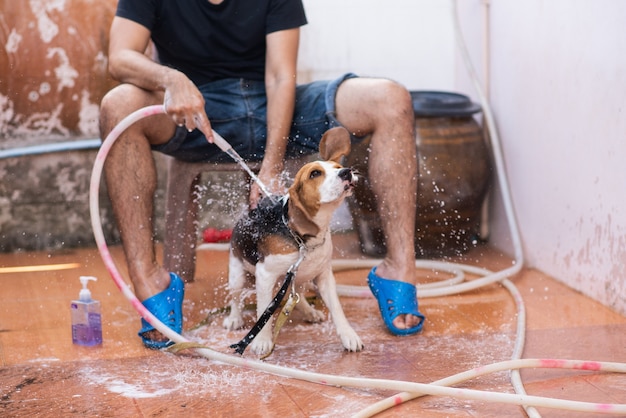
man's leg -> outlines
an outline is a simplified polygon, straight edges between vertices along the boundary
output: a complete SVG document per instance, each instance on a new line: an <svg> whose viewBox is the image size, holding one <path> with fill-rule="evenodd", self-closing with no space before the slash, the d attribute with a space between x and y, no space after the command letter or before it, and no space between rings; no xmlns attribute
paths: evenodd
<svg viewBox="0 0 626 418"><path fill-rule="evenodd" d="M108 154L104 168L107 187L121 236L130 276L136 296L143 301L167 288L170 282L169 274L156 261L153 239L153 197L156 185L156 169L149 143L161 143L167 141L174 134L175 126L171 119L163 115L156 115L142 120L134 124L121 134ZM130 85L121 85L108 93L102 101L100 116L100 131L103 139L125 117L137 109L150 105L162 103L162 98ZM155 340L159 338L151 334L149 337Z"/></svg>
<svg viewBox="0 0 626 418"><path fill-rule="evenodd" d="M372 135L370 147L368 172L371 186L376 198L384 232L386 237L387 255L376 271L379 276L410 283L414 286L416 280L414 244L417 176L416 146L414 132L414 115L410 95L405 88L394 82L382 79L353 78L345 81L340 85L336 97L336 109L337 119L356 136ZM399 329L407 329L418 325L421 319L413 315L399 315L392 323Z"/></svg>

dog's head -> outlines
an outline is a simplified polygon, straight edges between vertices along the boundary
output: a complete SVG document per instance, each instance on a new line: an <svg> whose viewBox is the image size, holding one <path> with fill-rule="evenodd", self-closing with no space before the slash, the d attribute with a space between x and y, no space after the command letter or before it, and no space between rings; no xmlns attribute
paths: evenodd
<svg viewBox="0 0 626 418"><path fill-rule="evenodd" d="M309 163L305 165L297 172L292 185L289 189L289 208L290 226L303 236L308 235L317 235L320 230L320 216L323 215L329 220L332 213L340 204L346 196L351 194L357 180L357 176L352 169L343 167L340 163L341 158L350 152L350 135L346 129L339 127L329 130L324 134L320 144L320 155L323 160Z"/></svg>

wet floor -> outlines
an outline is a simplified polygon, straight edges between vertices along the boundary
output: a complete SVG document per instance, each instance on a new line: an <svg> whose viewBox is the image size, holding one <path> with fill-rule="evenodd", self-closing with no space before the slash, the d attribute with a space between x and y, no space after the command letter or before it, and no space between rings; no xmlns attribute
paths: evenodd
<svg viewBox="0 0 626 418"><path fill-rule="evenodd" d="M322 385L210 360L191 351L175 354L145 350L136 334L140 326L139 318L109 277L95 248L56 252L0 254L0 410L0 416L15 417L81 416L106 417L237 417L347 417L394 394L397 390ZM509 292L498 284L460 295L420 299L420 309L427 318L422 334L409 337L394 337L385 330L374 298L341 297L346 315L366 346L360 353L345 353L330 321L317 324L304 323L296 312L280 333L275 351L264 363L309 372L356 377L427 383L476 367L510 359L515 342L516 306ZM564 286L537 270L525 269L512 280L521 292L528 313L524 358L558 358L626 362L626 318ZM222 328L223 313L213 311L224 306L228 255L223 250L199 249L196 281L186 286L184 335L221 353L232 353L228 346L242 338L247 330L227 331ZM528 394L593 402L626 403L626 375L542 369L521 372ZM525 414L519 406L427 395L378 414L382 417L521 417ZM102 303L104 345L90 348L72 345L69 302L78 296L80 275L96 275L100 281L91 285L93 296ZM488 247L480 247L456 260L495 270L510 266L511 259ZM459 384L464 388L513 393L507 372L500 372ZM357 256L355 237L349 234L335 236L336 258ZM365 285L366 270L354 270L336 273L339 284ZM543 417L587 417L591 415L540 407ZM46 271L14 272L7 267L51 265ZM420 272L421 282L437 280L444 274ZM111 249L119 267L124 263L120 247ZM248 312L247 327L253 325L253 312ZM244 358L254 360L254 353L245 352Z"/></svg>

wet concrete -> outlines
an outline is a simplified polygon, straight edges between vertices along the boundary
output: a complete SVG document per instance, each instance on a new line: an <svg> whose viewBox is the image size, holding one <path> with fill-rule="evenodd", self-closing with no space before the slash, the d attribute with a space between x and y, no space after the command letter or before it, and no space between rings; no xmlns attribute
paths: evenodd
<svg viewBox="0 0 626 418"><path fill-rule="evenodd" d="M140 319L109 279L95 249L78 249L61 253L41 252L0 255L0 266L78 263L76 268L43 272L0 274L0 363L0 416L23 417L71 416L128 417L206 416L297 417L348 417L396 392L388 390L341 387L315 384L212 361L190 352L175 354L145 350L136 335ZM465 294L420 300L420 308L427 318L422 334L409 337L394 337L385 330L374 299L341 297L347 317L366 344L363 353L345 353L330 321L309 325L295 314L282 330L274 353L264 363L308 371L364 378L377 378L426 383L472 368L510 358L514 343L516 312L511 295L497 284ZM626 318L573 291L537 270L525 269L514 280L524 298L528 312L525 358L544 357L626 362ZM184 335L221 353L230 353L229 345L239 340L248 330L226 331L221 326L223 314L207 315L214 309L224 306L227 265L226 252L199 250L196 281L187 285ZM599 402L625 402L626 390L624 375L541 369L522 372L529 394ZM493 403L431 396L412 401L385 412L379 416L462 417L524 417L521 407ZM81 273L99 276L91 291L102 302L104 345L93 348L72 346L68 302L77 295ZM461 260L496 270L510 264L510 259L487 247L473 250ZM502 372L461 383L461 387L513 393L507 372ZM336 273L339 284L365 284L366 269ZM357 245L353 236L338 236L337 257L354 255ZM544 417L591 416L564 411L540 409ZM116 261L121 264L121 249L111 248ZM247 327L254 322L252 311L246 314ZM420 281L432 280L432 274L423 274ZM245 352L244 358L255 359L254 353Z"/></svg>

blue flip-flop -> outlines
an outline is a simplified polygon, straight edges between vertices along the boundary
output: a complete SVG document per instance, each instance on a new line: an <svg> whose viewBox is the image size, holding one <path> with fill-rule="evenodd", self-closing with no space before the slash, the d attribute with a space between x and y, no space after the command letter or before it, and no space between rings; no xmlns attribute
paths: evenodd
<svg viewBox="0 0 626 418"><path fill-rule="evenodd" d="M416 287L409 283L382 278L376 274L376 267L373 267L368 276L368 282L370 289L377 300L382 317L386 325L391 332L397 335L409 335L421 331L425 317L418 310L418 304L416 294ZM393 325L393 321L397 316L402 314L411 314L420 318L419 324L411 328L403 329L399 329Z"/></svg>
<svg viewBox="0 0 626 418"><path fill-rule="evenodd" d="M167 289L143 301L142 304L158 319L174 331L180 334L182 330L183 321L182 312L182 305L184 297L184 282L175 274L170 272L170 283ZM155 329L149 322L142 318L142 327L138 334L142 339L144 346L151 349L160 349L165 348L173 344L172 340L156 341L147 338L144 334Z"/></svg>

